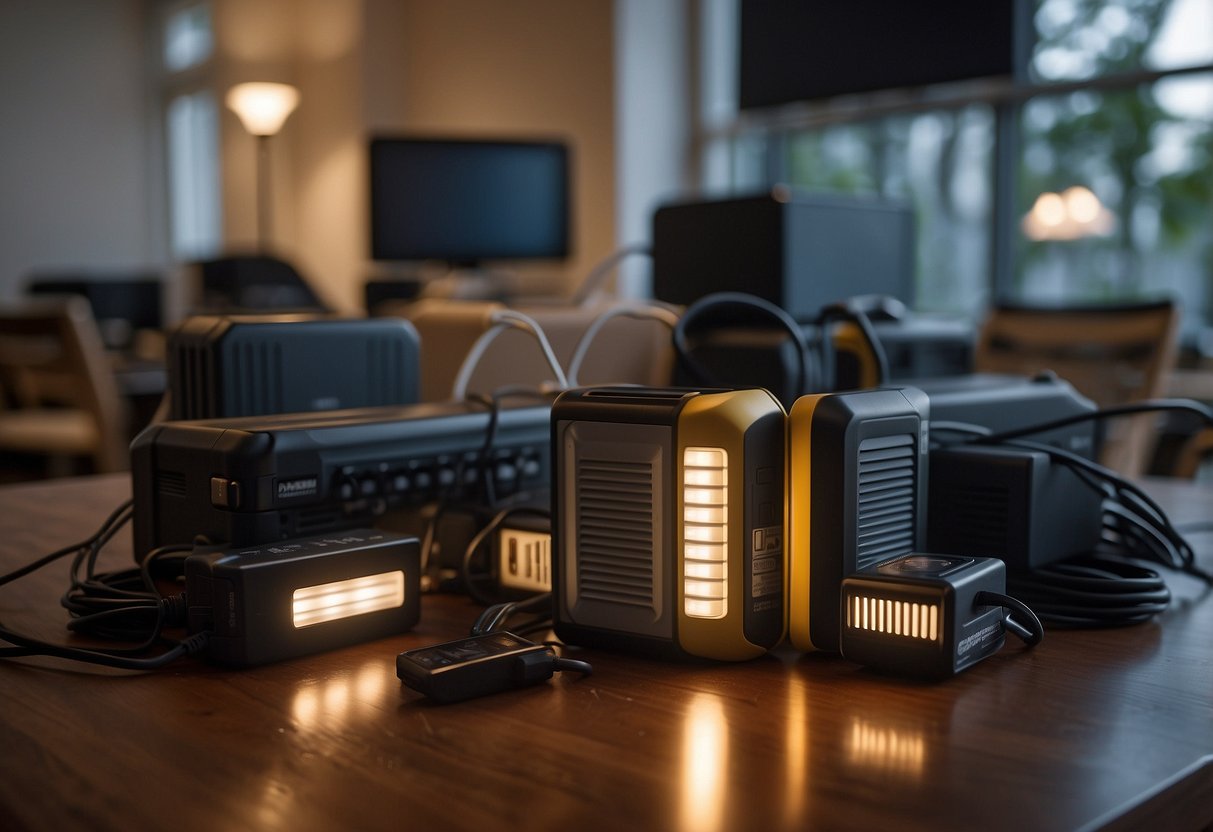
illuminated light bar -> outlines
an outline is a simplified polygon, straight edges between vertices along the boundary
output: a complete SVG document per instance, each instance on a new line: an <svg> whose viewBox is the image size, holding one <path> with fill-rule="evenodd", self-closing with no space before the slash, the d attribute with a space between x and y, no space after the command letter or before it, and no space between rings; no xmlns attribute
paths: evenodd
<svg viewBox="0 0 1213 832"><path fill-rule="evenodd" d="M867 596L853 595L847 609L847 626L853 629L862 630L931 641L940 640L940 605L932 603L920 603Z"/></svg>
<svg viewBox="0 0 1213 832"><path fill-rule="evenodd" d="M727 483L727 452L721 448L688 447L683 452L683 533L684 611L687 616L699 618L723 618L727 613L728 494Z"/></svg>
<svg viewBox="0 0 1213 832"><path fill-rule="evenodd" d="M293 625L298 628L383 610L398 608L405 603L404 571L389 572L296 589L293 593Z"/></svg>

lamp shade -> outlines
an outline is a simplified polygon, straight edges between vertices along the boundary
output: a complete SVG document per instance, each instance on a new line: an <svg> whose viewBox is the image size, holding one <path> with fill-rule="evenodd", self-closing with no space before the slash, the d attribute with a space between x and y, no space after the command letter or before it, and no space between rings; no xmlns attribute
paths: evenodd
<svg viewBox="0 0 1213 832"><path fill-rule="evenodd" d="M289 84L266 82L250 82L236 85L229 90L226 97L226 105L237 114L246 130L255 136L269 136L277 133L286 119L299 103L299 91Z"/></svg>

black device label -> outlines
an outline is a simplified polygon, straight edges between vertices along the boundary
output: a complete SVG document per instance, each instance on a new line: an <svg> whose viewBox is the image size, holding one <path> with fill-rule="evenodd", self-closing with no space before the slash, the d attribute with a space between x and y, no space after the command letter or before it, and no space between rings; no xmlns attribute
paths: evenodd
<svg viewBox="0 0 1213 832"><path fill-rule="evenodd" d="M289 479L278 479L276 489L276 495L279 500L296 498L316 495L318 491L318 478L314 476L306 476Z"/></svg>

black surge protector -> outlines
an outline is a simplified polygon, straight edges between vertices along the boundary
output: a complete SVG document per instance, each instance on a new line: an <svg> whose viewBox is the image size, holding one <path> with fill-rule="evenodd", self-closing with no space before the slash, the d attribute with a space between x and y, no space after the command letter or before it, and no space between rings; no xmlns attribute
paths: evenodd
<svg viewBox="0 0 1213 832"><path fill-rule="evenodd" d="M396 318L340 319L294 314L254 316L197 316L188 319L168 336L167 359L172 419L202 419L410 404L419 401L419 337L411 322Z"/></svg>
<svg viewBox="0 0 1213 832"><path fill-rule="evenodd" d="M1053 562L1093 551L1102 535L1102 497L1069 467L1053 460L1046 452L1007 447L959 446L930 452L927 546L929 552L999 558L1011 573L1037 569Z"/></svg>
<svg viewBox="0 0 1213 832"><path fill-rule="evenodd" d="M491 413L477 403L448 403L345 410L322 414L305 413L154 424L143 431L132 444L135 556L139 561L158 546L193 542L200 535L215 543L242 546L371 525L389 509L418 505L437 499L478 499L489 477L498 499L548 487L550 404L502 405L490 438Z"/></svg>

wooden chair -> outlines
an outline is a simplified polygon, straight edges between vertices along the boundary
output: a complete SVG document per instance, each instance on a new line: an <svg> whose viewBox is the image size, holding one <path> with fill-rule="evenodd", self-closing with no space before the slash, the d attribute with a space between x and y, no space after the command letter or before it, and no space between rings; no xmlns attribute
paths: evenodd
<svg viewBox="0 0 1213 832"><path fill-rule="evenodd" d="M1116 405L1163 395L1167 373L1173 368L1176 352L1179 313L1174 301L1162 301L1135 304L1071 307L1038 307L1009 304L997 304L990 312L979 334L974 360L976 371L1028 375L1050 370L1100 406ZM1099 461L1128 476L1143 474L1154 447L1154 416L1146 415L1109 421Z"/></svg>
<svg viewBox="0 0 1213 832"><path fill-rule="evenodd" d="M63 468L62 462L78 457L91 458L95 472L121 471L128 467L125 408L87 301L80 297L50 297L11 305L0 305L0 438L0 450L45 455L52 459L52 471Z"/></svg>

